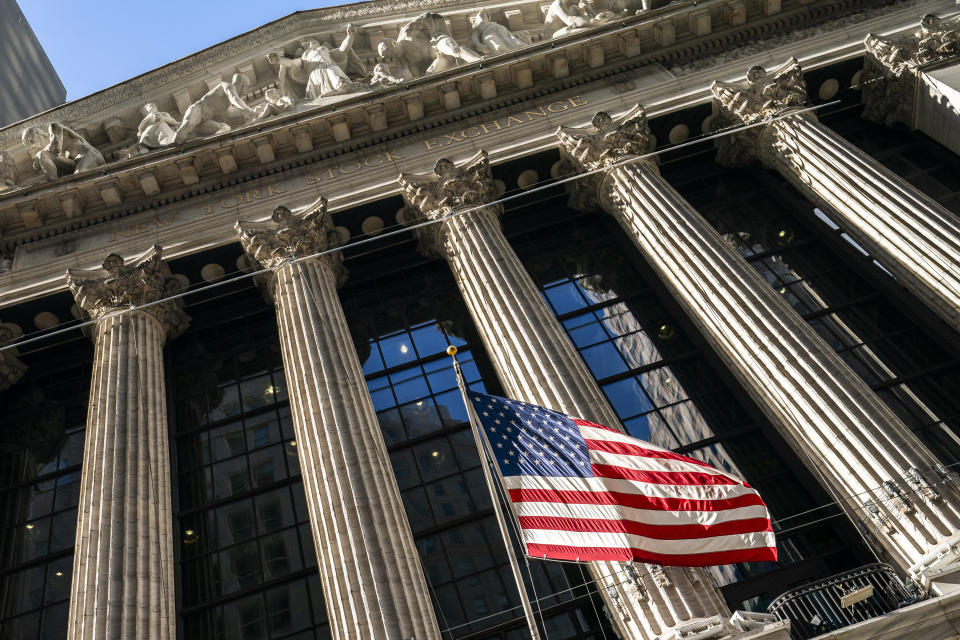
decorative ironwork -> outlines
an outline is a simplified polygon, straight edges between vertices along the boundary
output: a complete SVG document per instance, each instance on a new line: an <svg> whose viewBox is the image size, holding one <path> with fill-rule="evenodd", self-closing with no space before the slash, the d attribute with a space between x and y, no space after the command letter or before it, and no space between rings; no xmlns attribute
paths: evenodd
<svg viewBox="0 0 960 640"><path fill-rule="evenodd" d="M924 597L914 593L900 579L890 565L875 563L790 590L776 598L767 610L781 620L789 620L791 624L791 640L803 640L892 612L904 605L918 601Z"/></svg>

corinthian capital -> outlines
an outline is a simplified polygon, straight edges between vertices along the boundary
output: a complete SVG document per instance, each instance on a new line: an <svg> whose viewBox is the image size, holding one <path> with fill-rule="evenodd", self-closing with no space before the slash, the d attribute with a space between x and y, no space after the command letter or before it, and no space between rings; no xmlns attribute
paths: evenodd
<svg viewBox="0 0 960 640"><path fill-rule="evenodd" d="M655 140L649 129L645 108L638 104L617 119L604 112L597 112L588 127L559 127L556 132L559 141L562 161L572 172L577 170L592 172L566 184L569 200L568 205L576 210L593 211L601 208L599 192L605 173L599 170L613 165L631 156L641 156L655 147ZM652 168L656 166L657 159L652 156L645 158L636 158Z"/></svg>
<svg viewBox="0 0 960 640"><path fill-rule="evenodd" d="M919 30L910 35L895 37L883 37L870 33L863 40L869 55L885 69L899 76L922 65L960 54L960 19L943 20L932 14L927 14L921 18Z"/></svg>
<svg viewBox="0 0 960 640"><path fill-rule="evenodd" d="M20 380L27 368L18 358L18 351L14 348L10 348L0 352L0 391L10 387ZM22 336L22 331L18 325L11 323L0 323L0 347Z"/></svg>
<svg viewBox="0 0 960 640"><path fill-rule="evenodd" d="M487 152L482 150L459 167L446 157L436 163L433 172L421 174L401 173L398 179L406 206L398 215L398 221L405 225L411 225L426 221L438 221L457 211L487 205L485 209L499 216L503 208L495 204L497 193ZM420 245L420 252L429 256L441 254L443 222L415 229Z"/></svg>
<svg viewBox="0 0 960 640"><path fill-rule="evenodd" d="M721 115L734 121L750 124L795 108L804 106L807 102L807 93L800 66L796 58L792 58L769 74L762 66L755 66L748 69L746 80L734 82L714 82L711 89L715 99L720 108Z"/></svg>
<svg viewBox="0 0 960 640"><path fill-rule="evenodd" d="M276 269L290 260L312 256L340 247L350 239L344 229L338 229L333 225L332 216L328 211L326 198L322 197L295 212L284 206L277 206L268 222L249 222L237 221L235 226L241 243L249 259L254 263L268 269ZM339 284L346 279L346 271L342 264L341 252L328 253L318 258L333 269Z"/></svg>
<svg viewBox="0 0 960 640"><path fill-rule="evenodd" d="M960 19L943 20L929 13L921 19L919 31L903 36L884 37L870 33L863 40L867 53L867 63L862 84L865 104L864 118L889 125L899 122L913 128L918 68L925 64L960 55Z"/></svg>
<svg viewBox="0 0 960 640"><path fill-rule="evenodd" d="M80 309L97 321L110 314L147 305L143 311L156 317L164 327L167 337L177 336L189 325L189 319L182 309L182 302L178 299L155 304L159 301L179 293L183 290L183 282L171 274L169 267L162 259L162 249L158 244L128 265L118 254L110 254L105 258L100 270L67 270L68 284Z"/></svg>
<svg viewBox="0 0 960 640"><path fill-rule="evenodd" d="M648 124L645 108L638 104L621 117L615 119L605 112L597 112L588 127L559 127L556 132L561 144L561 150L566 160L583 169L592 170L611 165L629 156L642 155L651 149L653 140Z"/></svg>

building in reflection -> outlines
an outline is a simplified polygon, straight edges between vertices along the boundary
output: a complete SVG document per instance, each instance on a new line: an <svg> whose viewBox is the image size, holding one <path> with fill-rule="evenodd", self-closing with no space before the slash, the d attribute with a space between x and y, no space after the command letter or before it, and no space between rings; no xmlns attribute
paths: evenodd
<svg viewBox="0 0 960 640"><path fill-rule="evenodd" d="M761 493L772 512L780 556L776 563L735 562L704 569L585 565L529 559L529 585L550 640L765 637L875 637L872 626L842 631L865 607L766 614L777 597L878 561L889 564L918 601L878 623L903 630L951 624L955 598L948 586L960 544L958 278L943 256L960 243L960 187L953 124L922 88L950 84L957 35L950 21L920 20L921 5L865 0L831 3L718 0L577 7L581 20L559 28L561 1L551 6L432 3L429 7L383 2L301 12L120 85L0 131L0 180L9 178L0 203L0 341L38 337L0 355L0 638L97 639L143 627L152 638L520 640L528 635L447 349L454 344L469 388L522 399L598 421L741 476ZM102 166L75 174L77 146L45 174L43 152L20 143L24 126L62 124L103 156ZM224 95L235 96L234 112L202 111ZM927 0L922 11L955 12L948 0ZM616 161L651 151L656 154L619 167Z"/></svg>

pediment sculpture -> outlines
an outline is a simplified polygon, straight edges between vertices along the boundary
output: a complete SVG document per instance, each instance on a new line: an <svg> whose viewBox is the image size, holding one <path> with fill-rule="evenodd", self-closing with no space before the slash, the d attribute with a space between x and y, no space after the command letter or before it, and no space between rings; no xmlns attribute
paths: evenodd
<svg viewBox="0 0 960 640"><path fill-rule="evenodd" d="M53 122L44 128L26 127L21 138L33 159L34 173L15 167L9 150L0 150L0 192L37 181L38 175L48 181L105 166L104 152L112 159L148 153L195 139L227 133L239 127L301 109L319 106L360 94L403 83L525 47L539 39L564 36L629 15L626 5L637 0L554 0L547 11L542 29L514 31L504 25L502 11L480 8L470 16L469 39L458 43L443 15L426 11L403 24L395 38L383 38L376 42L375 65L371 70L354 49L363 27L349 23L338 45L334 45L330 34L306 37L294 45L272 51L265 57L277 74L253 87L247 72L233 74L230 80L216 83L178 113L162 110L163 101L145 103L133 139L126 139L122 147L111 132L111 147L98 148L81 133L62 122ZM933 30L924 41L930 50L942 51L946 45L935 38ZM120 124L119 130L134 131L134 123Z"/></svg>

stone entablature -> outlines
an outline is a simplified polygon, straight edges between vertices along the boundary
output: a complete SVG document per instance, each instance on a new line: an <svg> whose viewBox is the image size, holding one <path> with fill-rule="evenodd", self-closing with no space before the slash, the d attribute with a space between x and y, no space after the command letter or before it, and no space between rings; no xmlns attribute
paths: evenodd
<svg viewBox="0 0 960 640"><path fill-rule="evenodd" d="M309 108L302 104L233 130L141 155L137 154L136 127L156 125L145 139L169 141L177 115L188 110L203 90L234 87L253 112L265 108L263 93L278 86L277 71L267 62L267 52L290 60L292 46L319 28L315 23L325 14L321 9L293 25L284 19L253 33L265 32L245 52L232 55L236 63L215 74L203 72L200 88L173 82L98 111L96 122L90 114L69 122L68 132L103 153L106 164L84 174L72 175L69 169L43 174L32 167L31 151L15 140L25 125L41 127L50 121L61 122L86 104L96 105L118 86L0 132L0 147L8 150L1 160L0 174L12 176L3 183L22 184L0 195L0 232L6 236L29 236L43 227L86 224L89 219L124 215L131 200L171 199L200 189L199 185L230 181L239 171L274 170L317 157L320 147L326 157L351 147L380 142L391 129L391 138L474 113L486 106L496 106L551 92L577 79L588 80L653 61L689 57L698 50L725 49L727 42L753 38L772 29L803 24L832 13L872 4L872 0L838 0L826 6L801 0L757 4L738 0L708 0L695 6L669 7L619 19L596 28L531 44L519 54L509 51L393 86L381 85L378 90L333 96L340 102ZM411 19L407 16L361 25L353 39L357 55L368 67L373 60L372 44L394 36ZM506 5L490 5L488 17L500 16L499 27L513 32L528 31L536 12L522 4ZM444 10L450 32L459 40L470 41L463 33L477 13L478 4L459 4ZM142 118L144 101L155 106L151 120ZM163 79L164 68L126 84L135 86L151 75ZM343 26L340 33L319 35L338 43ZM111 161L125 149L129 157ZM281 24L290 29L285 36L279 32ZM204 52L193 57L202 59L212 53Z"/></svg>
<svg viewBox="0 0 960 640"><path fill-rule="evenodd" d="M68 220L55 210L42 227L9 229L0 243L0 308L63 289L60 276L66 267L94 268L105 251L130 256L138 254L146 244L161 243L172 258L233 241L231 228L236 216L261 220L281 202L312 202L319 188L329 195L335 217L344 210L397 193L396 176L403 171L424 171L441 157L464 159L485 148L496 163L555 147L555 127L585 125L597 109L618 115L639 101L651 106L651 117L709 101L709 84L715 80L741 78L744 68L752 64L777 64L790 54L799 57L807 70L858 56L862 53L861 34L868 32L893 33L914 28L918 14L954 9L950 0L924 0L919 4L872 10L833 23L794 42L776 36L778 59L758 45L754 54L745 56L738 50L713 58L715 66L703 69L681 67L679 79L656 64L619 73L601 82L573 83L575 87L517 102L498 99L474 109L464 108L442 121L432 119L419 126L394 126L376 135L359 135L340 145L318 143L312 152L297 153L290 137L285 147L276 147L277 160L261 164L253 143L266 133L276 139L297 125L320 123L321 116L302 114L277 118L259 131L255 128L185 144L187 152L161 151L124 164L123 203L107 208L99 204ZM32 196L56 203L68 189L96 189L97 182L117 180L117 173L102 177L72 176L31 190ZM169 184L160 194L145 198L135 178L148 168L164 172ZM219 169L216 152L224 148L233 149L239 169L226 177ZM0 214L18 222L23 193L18 198L0 197ZM200 168L197 185L180 186L176 172L183 165ZM690 132L698 133L698 123L688 122Z"/></svg>

